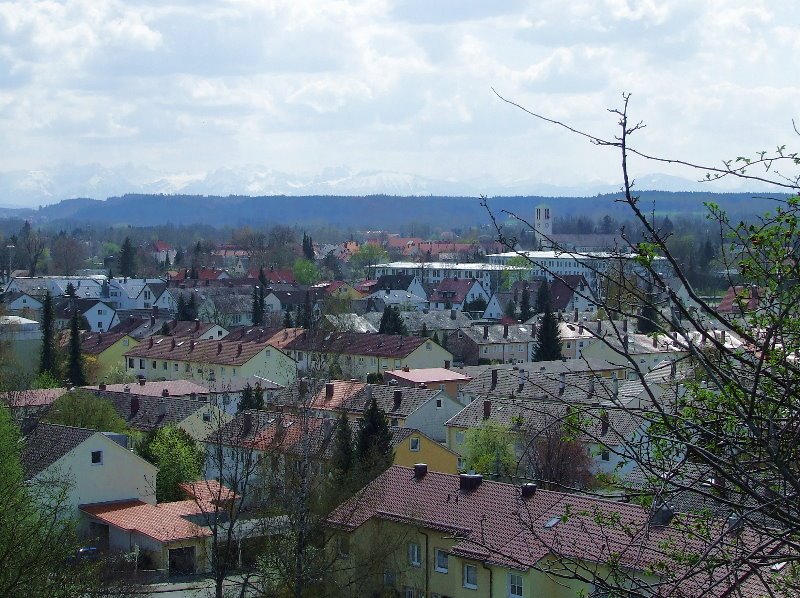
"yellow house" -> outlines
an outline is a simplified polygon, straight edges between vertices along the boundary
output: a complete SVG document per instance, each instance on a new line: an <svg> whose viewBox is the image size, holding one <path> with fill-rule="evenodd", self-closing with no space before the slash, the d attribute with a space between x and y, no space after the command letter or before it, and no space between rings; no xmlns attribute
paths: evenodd
<svg viewBox="0 0 800 598"><path fill-rule="evenodd" d="M97 379L102 380L114 367L120 367L123 363L123 355L130 350L138 345L140 341L124 333L96 332L86 332L81 335L81 354L94 361L96 365L94 369Z"/></svg>
<svg viewBox="0 0 800 598"><path fill-rule="evenodd" d="M648 563L641 550L622 551L625 542L650 546L680 537L672 526L651 524L649 511L639 506L572 494L539 490L532 484L521 486L484 480L479 475L434 473L422 464L412 468L393 466L369 485L363 491L337 508L326 521L330 532L328 546L336 565L332 579L343 595L357 596L374 594L432 598L494 596L517 598L592 596L613 573L603 563L603 554L619 554L619 570L648 582L657 580L644 572ZM622 526L636 537L610 532L611 527ZM570 573L576 569L583 581Z"/></svg>
<svg viewBox="0 0 800 598"><path fill-rule="evenodd" d="M427 436L418 430L411 428L392 428L392 443L394 447L394 457L393 464L412 468L417 463L425 463L431 471L454 474L458 473L458 454Z"/></svg>
<svg viewBox="0 0 800 598"><path fill-rule="evenodd" d="M241 342L227 339L211 340L154 336L124 354L126 368L131 374L153 380L215 380L217 387L221 388L233 378L243 378L256 376L283 386L293 383L296 378L297 366L294 360L277 346L279 342L270 338Z"/></svg>

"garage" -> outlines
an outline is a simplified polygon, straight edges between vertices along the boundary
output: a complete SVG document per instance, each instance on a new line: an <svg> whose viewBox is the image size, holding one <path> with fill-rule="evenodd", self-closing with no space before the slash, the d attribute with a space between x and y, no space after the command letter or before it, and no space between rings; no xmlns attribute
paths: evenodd
<svg viewBox="0 0 800 598"><path fill-rule="evenodd" d="M194 573L196 564L195 547L190 545L189 547L175 548L169 549L169 565L168 567L169 575L188 575Z"/></svg>

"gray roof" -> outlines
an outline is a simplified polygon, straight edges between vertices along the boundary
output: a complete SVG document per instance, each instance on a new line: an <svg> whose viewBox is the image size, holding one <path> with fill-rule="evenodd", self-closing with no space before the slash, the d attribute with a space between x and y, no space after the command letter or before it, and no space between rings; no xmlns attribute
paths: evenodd
<svg viewBox="0 0 800 598"><path fill-rule="evenodd" d="M508 324L510 325L496 324L491 325L487 324L483 326L473 326L460 330L465 336L479 345L527 342L536 342L536 338L532 333L532 326L523 324Z"/></svg>
<svg viewBox="0 0 800 598"><path fill-rule="evenodd" d="M475 378L482 372L489 369L505 369L514 370L523 369L529 372L545 372L556 373L563 372L568 373L591 372L599 373L623 369L623 366L616 365L601 359L583 358L577 359L534 362L517 362L513 364L487 364L471 366L453 367L452 370Z"/></svg>
<svg viewBox="0 0 800 598"><path fill-rule="evenodd" d="M31 479L88 439L98 431L93 430L40 422L35 427L25 438L25 445L22 451L21 460L26 479Z"/></svg>
<svg viewBox="0 0 800 598"><path fill-rule="evenodd" d="M97 396L110 401L118 415L125 420L129 427L138 431L147 432L173 424L178 424L208 404L207 403L185 398L168 397L156 397L126 393L96 391Z"/></svg>
<svg viewBox="0 0 800 598"><path fill-rule="evenodd" d="M469 327L473 320L465 313L456 310L454 314L449 310L432 310L427 312L423 311L403 311L400 315L409 333L414 334L419 333L422 329L424 323L427 331L442 330L453 330L464 327ZM364 314L364 318L375 326L379 325L382 314L381 312L369 312Z"/></svg>

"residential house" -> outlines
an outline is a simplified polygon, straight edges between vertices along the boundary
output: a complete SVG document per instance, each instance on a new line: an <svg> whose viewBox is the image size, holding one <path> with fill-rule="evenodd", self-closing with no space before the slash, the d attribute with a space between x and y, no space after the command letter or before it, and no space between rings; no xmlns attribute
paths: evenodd
<svg viewBox="0 0 800 598"><path fill-rule="evenodd" d="M294 285L298 283L291 269L277 269L272 266L268 268L253 268L249 269L246 275L246 278L256 280L260 280L262 271L267 284L285 284Z"/></svg>
<svg viewBox="0 0 800 598"><path fill-rule="evenodd" d="M121 367L124 362L122 357L129 349L138 345L140 341L124 333L102 332L83 332L80 337L80 346L81 354L92 359L96 365L95 375L101 380L110 373L112 369ZM68 335L65 335L62 342L66 344L69 340Z"/></svg>
<svg viewBox="0 0 800 598"><path fill-rule="evenodd" d="M660 364L665 360L678 360L688 354L687 340L674 333L671 335L661 334L648 335L630 332L628 328L627 320L620 326L613 330L599 321L597 325L602 331L599 335L599 340L593 342L583 349L582 355L588 358L602 359L620 365L627 365L630 369L635 364L639 370L646 372Z"/></svg>
<svg viewBox="0 0 800 598"><path fill-rule="evenodd" d="M532 361L537 346L536 335L536 330L534 326L522 324L485 324L481 326L473 326L451 332L447 337L447 346L453 353L455 360L467 365L477 365L481 363L514 363L518 361Z"/></svg>
<svg viewBox="0 0 800 598"><path fill-rule="evenodd" d="M428 303L424 296L415 295L407 291L386 289L374 292L363 298L362 302L367 304L369 310L382 312L387 307L396 307L403 311L418 311L427 308Z"/></svg>
<svg viewBox="0 0 800 598"><path fill-rule="evenodd" d="M473 321L467 313L453 309L446 311L424 309L420 311L403 311L400 315L409 335L433 338L435 334L437 339L443 339L445 335L457 329L470 326ZM382 314L381 312L367 312L362 316L377 329L379 325Z"/></svg>
<svg viewBox="0 0 800 598"><path fill-rule="evenodd" d="M42 331L39 323L19 316L0 316L0 343L9 348L9 353L0 365L0 370L5 370L5 375L28 374L35 372L38 365L42 342Z"/></svg>
<svg viewBox="0 0 800 598"><path fill-rule="evenodd" d="M168 260L170 264L174 264L177 253L177 250L167 243L161 240L157 240L152 243L151 250L151 255L158 263L164 265Z"/></svg>
<svg viewBox="0 0 800 598"><path fill-rule="evenodd" d="M11 292L5 294L3 299L6 315L17 316L38 321L41 319L43 304L41 300L35 296L24 292Z"/></svg>
<svg viewBox="0 0 800 598"><path fill-rule="evenodd" d="M48 389L31 389L11 391L0 393L0 402L9 408L15 421L20 422L30 418L35 418L42 412L48 409L53 402L69 390L66 388L50 388Z"/></svg>
<svg viewBox="0 0 800 598"><path fill-rule="evenodd" d="M403 291L427 300L427 293L420 281L415 275L406 275L399 274L395 275L383 275L378 278L370 291L374 293L378 291Z"/></svg>
<svg viewBox="0 0 800 598"><path fill-rule="evenodd" d="M379 373L389 369L431 367L449 367L452 362L452 354L429 339L407 336L350 332L318 332L299 335L286 345L286 350L297 362L299 368L308 372L312 372L321 367L325 368L338 367L345 377L364 379L371 373Z"/></svg>
<svg viewBox="0 0 800 598"><path fill-rule="evenodd" d="M551 306L554 311L569 312L577 310L581 313L596 313L596 301L588 282L583 275L563 275L553 279L550 285ZM532 302L536 299L534 294L531 298Z"/></svg>
<svg viewBox="0 0 800 598"><path fill-rule="evenodd" d="M338 564L333 573L340 585L358 588L362 596L390 592L405 596L502 596L512 598L543 596L554 598L598 595L614 575L606 563L610 555L618 555L626 572L643 583L659 581L651 572L664 556L658 546L684 542L684 532L669 525L671 518L657 519L645 507L585 496L538 489L535 484L517 485L486 480L480 475L435 473L422 464L412 468L393 466L329 516L331 558ZM382 558L382 566L375 566L374 553L391 553ZM564 571L567 575L553 575L552 571Z"/></svg>
<svg viewBox="0 0 800 598"><path fill-rule="evenodd" d="M397 386L425 388L444 390L453 400L457 398L461 389L471 381L471 377L449 369L439 368L419 368L415 369L403 368L399 370L391 370L384 372L384 380L388 383L396 382Z"/></svg>
<svg viewBox="0 0 800 598"><path fill-rule="evenodd" d="M75 309L79 315L86 319L92 332L99 332L106 331L119 322L115 309L105 302L94 299L90 299L67 297L63 297L54 300L55 321L57 329L64 329L69 327Z"/></svg>
<svg viewBox="0 0 800 598"><path fill-rule="evenodd" d="M276 345L280 344L279 339L239 343L225 339L215 340L180 339L167 336L153 336L125 354L127 372L150 379L179 379L208 380L212 378L220 385L234 377L257 376L282 385L290 384L296 377L297 363Z"/></svg>
<svg viewBox="0 0 800 598"><path fill-rule="evenodd" d="M430 309L435 310L447 310L454 309L458 311L470 311L470 304L475 301L481 300L488 305L490 297L479 281L474 279L460 278L445 278L436 284L429 297Z"/></svg>

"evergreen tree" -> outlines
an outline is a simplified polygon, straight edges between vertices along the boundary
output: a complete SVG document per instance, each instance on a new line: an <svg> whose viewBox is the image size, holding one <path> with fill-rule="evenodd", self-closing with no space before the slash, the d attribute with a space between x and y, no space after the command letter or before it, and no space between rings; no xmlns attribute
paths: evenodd
<svg viewBox="0 0 800 598"><path fill-rule="evenodd" d="M283 326L286 328L292 328L294 324L293 324L291 312L288 308L284 313L284 317Z"/></svg>
<svg viewBox="0 0 800 598"><path fill-rule="evenodd" d="M259 383L256 383L255 387L251 386L248 382L242 391L242 394L238 406L237 411L252 410L259 410L264 408L264 390Z"/></svg>
<svg viewBox="0 0 800 598"><path fill-rule="evenodd" d="M69 381L75 386L85 386L87 382L83 366L80 342L80 336L78 310L74 308L70 322L69 360L67 373Z"/></svg>
<svg viewBox="0 0 800 598"><path fill-rule="evenodd" d="M184 252L182 248L178 248L177 252L175 257L174 264L177 265L182 263L184 258Z"/></svg>
<svg viewBox="0 0 800 598"><path fill-rule="evenodd" d="M423 322L420 334L421 337L426 337L428 336L428 332L426 323L424 322Z"/></svg>
<svg viewBox="0 0 800 598"><path fill-rule="evenodd" d="M252 310L251 319L254 326L260 325L263 323L264 307L264 302L263 291L257 286L253 287L252 300Z"/></svg>
<svg viewBox="0 0 800 598"><path fill-rule="evenodd" d="M193 320L197 318L198 311L196 297L193 292L190 297L186 307L187 315L187 320Z"/></svg>
<svg viewBox="0 0 800 598"><path fill-rule="evenodd" d="M310 330L312 325L313 319L313 311L310 291L306 291L304 305L303 313L302 326L305 330Z"/></svg>
<svg viewBox="0 0 800 598"><path fill-rule="evenodd" d="M58 375L56 364L55 331L55 315L52 297L47 290L43 302L43 309L41 326L42 334L42 344L40 356L40 361L39 374L47 373L55 377Z"/></svg>
<svg viewBox="0 0 800 598"><path fill-rule="evenodd" d="M536 314L545 314L546 306L549 305L551 300L550 295L550 287L548 281L542 281L539 286L535 302L534 310Z"/></svg>
<svg viewBox="0 0 800 598"><path fill-rule="evenodd" d="M384 411L377 406L376 400L373 395L364 413L358 434L357 447L357 453L360 469L367 475L374 477L389 467L393 459L393 452L391 444L391 431Z"/></svg>
<svg viewBox="0 0 800 598"><path fill-rule="evenodd" d="M178 321L183 321L187 320L187 310L186 301L183 293L178 294L177 305L176 310L177 312L176 317Z"/></svg>
<svg viewBox="0 0 800 598"><path fill-rule="evenodd" d="M395 335L407 335L408 332L399 310L398 306L386 306L383 313L379 327L379 333Z"/></svg>
<svg viewBox="0 0 800 598"><path fill-rule="evenodd" d="M523 283L522 295L520 305L520 319L524 322L531 318L533 314L531 310L530 299L530 295L527 282Z"/></svg>
<svg viewBox="0 0 800 598"><path fill-rule="evenodd" d="M119 256L119 266L120 274L125 277L133 277L135 273L135 250L131 241L130 237L126 237L122 245Z"/></svg>
<svg viewBox="0 0 800 598"><path fill-rule="evenodd" d="M387 305L385 307L379 324L378 333L382 334L386 334L387 329L391 311L391 307Z"/></svg>
<svg viewBox="0 0 800 598"><path fill-rule="evenodd" d="M76 289L74 285L70 282L66 285L65 292L65 296L70 297L75 297L76 295Z"/></svg>
<svg viewBox="0 0 800 598"><path fill-rule="evenodd" d="M168 270L170 269L171 265L169 255L167 254L163 263L163 270L167 271Z"/></svg>
<svg viewBox="0 0 800 598"><path fill-rule="evenodd" d="M439 339L438 332L435 331L432 337L433 342L437 343L436 344L441 346L440 340Z"/></svg>
<svg viewBox="0 0 800 598"><path fill-rule="evenodd" d="M337 424L335 435L333 453L331 461L332 467L334 471L340 474L341 478L346 478L351 471L354 463L353 442L350 425L345 411L343 410L340 414Z"/></svg>
<svg viewBox="0 0 800 598"><path fill-rule="evenodd" d="M557 319L548 300L545 306L545 311L540 323L537 335L537 348L534 357L534 361L549 361L562 359L561 348L561 341Z"/></svg>
<svg viewBox="0 0 800 598"><path fill-rule="evenodd" d="M159 335L166 336L170 335L170 329L168 321L164 321L161 327Z"/></svg>
<svg viewBox="0 0 800 598"><path fill-rule="evenodd" d="M312 238L304 232L303 236L302 247L303 254L306 259L313 262L315 257Z"/></svg>
<svg viewBox="0 0 800 598"><path fill-rule="evenodd" d="M266 287L268 283L263 266L262 265L259 269L259 273L258 277L259 283L261 286Z"/></svg>
<svg viewBox="0 0 800 598"><path fill-rule="evenodd" d="M504 311L504 315L512 319L516 319L516 311L517 305L516 300L512 298L507 303Z"/></svg>
<svg viewBox="0 0 800 598"><path fill-rule="evenodd" d="M652 286L650 286L637 319L637 327L639 332L643 334L652 334L660 331L659 320L659 314L656 305L656 299L652 290Z"/></svg>

